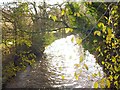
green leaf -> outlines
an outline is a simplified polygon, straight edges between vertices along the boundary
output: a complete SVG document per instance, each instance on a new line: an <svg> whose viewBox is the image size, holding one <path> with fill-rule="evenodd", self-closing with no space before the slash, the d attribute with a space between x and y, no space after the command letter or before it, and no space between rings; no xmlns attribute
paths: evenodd
<svg viewBox="0 0 120 90"><path fill-rule="evenodd" d="M95 82L94 84L94 88L98 88L98 82Z"/></svg>

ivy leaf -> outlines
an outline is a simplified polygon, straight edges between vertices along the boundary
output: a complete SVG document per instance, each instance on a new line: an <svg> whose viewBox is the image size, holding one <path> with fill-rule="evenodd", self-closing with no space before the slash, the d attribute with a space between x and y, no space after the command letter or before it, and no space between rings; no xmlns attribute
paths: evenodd
<svg viewBox="0 0 120 90"><path fill-rule="evenodd" d="M94 88L98 88L98 82L95 82L94 84Z"/></svg>

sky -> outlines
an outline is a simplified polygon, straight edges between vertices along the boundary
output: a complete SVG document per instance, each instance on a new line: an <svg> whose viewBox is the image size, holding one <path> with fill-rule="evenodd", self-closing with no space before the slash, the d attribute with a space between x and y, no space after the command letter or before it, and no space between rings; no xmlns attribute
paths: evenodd
<svg viewBox="0 0 120 90"><path fill-rule="evenodd" d="M47 2L47 3L52 4L54 4L59 3L59 4L63 2L64 1L86 1L99 2L103 1L107 2L111 2L112 1L113 2L120 1L120 0L45 0ZM18 1L25 2L23 1L35 2L33 1L38 2L42 2L43 0L0 0L0 3L6 2L4 3L9 2L14 2Z"/></svg>
<svg viewBox="0 0 120 90"><path fill-rule="evenodd" d="M33 1L38 2L42 2L43 0L0 0L0 4L1 3L5 2L3 3L10 2L14 2L18 1L25 2L23 1L35 2ZM47 3L52 4L61 3L66 0L45 0Z"/></svg>

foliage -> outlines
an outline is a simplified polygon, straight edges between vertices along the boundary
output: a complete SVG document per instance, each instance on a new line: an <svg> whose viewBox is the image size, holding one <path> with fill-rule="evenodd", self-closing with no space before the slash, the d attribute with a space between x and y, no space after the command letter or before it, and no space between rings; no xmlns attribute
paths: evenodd
<svg viewBox="0 0 120 90"><path fill-rule="evenodd" d="M2 36L3 34L2 44L0 44L1 48L4 48L2 49L3 55L3 61L2 59L3 67L3 71L2 75L4 79L3 80L4 83L8 80L13 76L15 76L17 72L21 70L25 70L25 69L28 65L32 66L36 61L41 59L42 57L45 46L50 44L51 43L55 40L55 38L52 33L51 33L47 31L45 32L44 30L46 29L44 25L45 20L42 20L42 21L44 28L41 28L42 25L38 27L36 27L36 26L39 21L40 20L36 19L36 14L38 13L34 14L31 10L29 6L30 6L30 4L29 2L21 3L23 2L16 3L12 2L14 3L8 3L3 5L2 14L3 15L2 20L3 20L2 25L3 23ZM35 3L32 3L33 7L33 9L36 9ZM44 12L39 12L42 14L44 14Z"/></svg>
<svg viewBox="0 0 120 90"><path fill-rule="evenodd" d="M56 37L60 37L60 33L63 36L73 33L77 33L80 37L76 39L78 45L83 44L84 48L89 50L90 52L94 54L96 58L98 63L102 66L106 74L107 78L104 78L99 81L94 83L94 88L98 88L99 86L103 88L107 87L108 88L120 88L119 86L120 58L120 25L119 27L120 21L120 13L119 9L120 3L116 2L117 3L111 3L87 2L83 2L79 3L75 2L69 2L65 3L64 8L62 5L64 4L58 5L54 5L52 6L45 3L37 5L35 2L31 3L27 2L21 3L22 2L16 3L12 2L14 3L8 3L5 5L3 5L2 12L2 21L3 19L2 25L3 29L2 30L3 37L2 44L0 44L0 49L3 48L2 50L3 54L3 65L4 63L3 72L3 77L8 78L10 78L15 75L17 71L24 69L28 64L31 65L42 57L45 47L53 42L56 38ZM79 76L75 71L74 75L77 80L78 80ZM80 62L82 62L83 58L84 57L80 57ZM89 69L86 64L84 66L87 70ZM61 76L61 77L64 81L65 76ZM74 40L72 37L71 41L73 42ZM15 57L19 57L16 60ZM105 81L106 85L103 85Z"/></svg>
<svg viewBox="0 0 120 90"><path fill-rule="evenodd" d="M120 59L119 55L120 56L119 52L120 48L119 45L120 47L120 40L117 35L118 35L119 31L118 25L119 21L118 21L120 14L119 16L118 6L120 5L119 3L117 7L115 3L110 3L109 5L111 4L111 7L109 12L109 16L107 17L105 16L101 18L105 18L103 19L97 24L97 28L95 29L98 29L94 31L93 34L90 35L88 39L89 40L88 42L92 44L92 49L93 47L95 51L93 52L92 50L92 53L96 53L96 55L95 55L97 59L99 64L102 66L103 66L103 68L105 72L107 77L106 82L107 89L108 88L120 88L119 85L119 80L120 74L119 76L120 68ZM94 87L98 87L97 82L94 85ZM90 51L90 48L86 48L89 49ZM106 6L108 4L107 2ZM106 22L103 21L105 20ZM93 38L90 37L95 37ZM98 10L97 12L99 12Z"/></svg>

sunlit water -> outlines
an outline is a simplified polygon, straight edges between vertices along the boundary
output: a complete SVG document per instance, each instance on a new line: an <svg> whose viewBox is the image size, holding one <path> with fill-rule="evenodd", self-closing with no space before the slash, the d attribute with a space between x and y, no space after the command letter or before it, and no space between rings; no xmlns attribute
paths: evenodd
<svg viewBox="0 0 120 90"><path fill-rule="evenodd" d="M76 41L76 37L74 35L70 35L65 38L62 38L55 41L45 49L44 53L46 54L46 60L42 60L34 66L34 68L30 70L30 67L27 67L27 71L25 72L19 72L15 78L9 83L8 83L6 87L14 87L18 88L23 87L37 88L46 87L55 87L74 88L92 88L94 84L94 82L99 81L104 75L101 67L97 64L95 59L94 56L87 51L84 52L84 50L82 47L82 45L77 45Z"/></svg>
<svg viewBox="0 0 120 90"><path fill-rule="evenodd" d="M76 41L76 39L74 35L71 35L64 38L57 40L47 47L44 53L45 53L47 54L47 58L49 61L50 68L49 66L48 71L51 72L52 72L56 75L54 76L51 75L51 77L57 81L58 79L60 84L60 82L63 84L57 85L53 85L54 87L63 86L72 86L74 88L88 88L93 87L94 82L98 81L99 80L103 77L103 74L102 67L101 67L97 64L95 59L94 56L87 51L84 52L84 50L81 45L78 45ZM83 59L83 60L80 59L84 58ZM55 73L54 71L55 69Z"/></svg>

